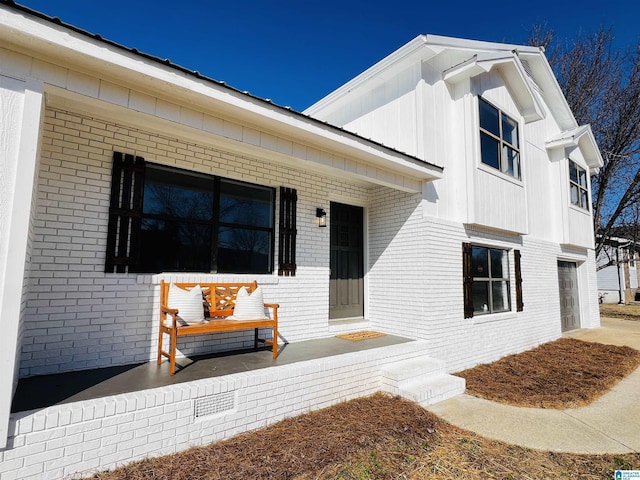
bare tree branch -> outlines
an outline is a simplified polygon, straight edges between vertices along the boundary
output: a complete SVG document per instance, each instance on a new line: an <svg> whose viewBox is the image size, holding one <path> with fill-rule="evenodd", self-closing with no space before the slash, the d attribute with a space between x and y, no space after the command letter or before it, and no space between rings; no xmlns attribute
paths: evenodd
<svg viewBox="0 0 640 480"><path fill-rule="evenodd" d="M640 109L640 51L638 46L628 52L613 48L614 37L612 29L601 28L593 34L585 35L579 33L572 42L556 43L554 33L545 25L534 25L530 32L529 44L544 46L551 65L567 100L579 124L590 124L602 155L604 163L598 175L592 178L592 193L594 226L596 233L596 255L601 252L607 240L624 221L627 210L633 208L640 198Z"/></svg>

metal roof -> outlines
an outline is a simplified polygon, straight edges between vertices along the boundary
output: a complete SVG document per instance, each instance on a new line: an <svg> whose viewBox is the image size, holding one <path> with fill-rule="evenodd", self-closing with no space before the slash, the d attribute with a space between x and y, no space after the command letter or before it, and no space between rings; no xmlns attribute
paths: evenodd
<svg viewBox="0 0 640 480"><path fill-rule="evenodd" d="M85 36L117 48L171 68L204 81L210 82L236 93L246 96L251 99L262 102L287 114L297 116L332 129L353 138L376 146L429 166L442 172L444 168L376 141L362 136L300 112L288 106L282 106L275 103L270 100L253 95L246 91L242 91L231 86L226 83L204 75L196 70L192 70L174 63L169 58L163 59L153 55L142 52L135 48L128 47L103 37L99 34L95 34L64 22L57 17L53 17L19 4L12 0L0 0L0 4L2 4L30 15L63 27Z"/></svg>

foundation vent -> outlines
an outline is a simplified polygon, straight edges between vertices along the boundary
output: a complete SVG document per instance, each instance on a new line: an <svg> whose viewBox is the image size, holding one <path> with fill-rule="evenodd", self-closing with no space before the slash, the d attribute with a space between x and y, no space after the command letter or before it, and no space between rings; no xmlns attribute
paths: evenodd
<svg viewBox="0 0 640 480"><path fill-rule="evenodd" d="M235 392L231 391L207 396L196 399L194 405L194 417L197 419L233 410L235 409Z"/></svg>

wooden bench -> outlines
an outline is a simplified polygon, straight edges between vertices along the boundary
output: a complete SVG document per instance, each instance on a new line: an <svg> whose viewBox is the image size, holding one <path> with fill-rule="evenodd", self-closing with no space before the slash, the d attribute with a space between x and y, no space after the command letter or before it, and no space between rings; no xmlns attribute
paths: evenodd
<svg viewBox="0 0 640 480"><path fill-rule="evenodd" d="M273 358L278 356L278 304L264 304L264 308L270 308L273 317L251 320L236 320L223 318L233 315L233 311L237 294L241 287L245 287L250 294L257 288L257 282L245 283L174 283L172 284L187 291L198 285L203 289L203 310L208 307L209 317L202 323L187 325L181 325L178 318L179 310L168 308L168 296L171 283L161 281L160 288L160 317L157 364L161 364L163 356L168 358L170 363L170 374L174 376L176 359L177 339L182 336L243 330L254 329L254 349L258 349L258 341L272 346ZM273 340L259 339L258 334L258 328L273 328ZM163 334L170 335L170 344L168 352L163 350Z"/></svg>

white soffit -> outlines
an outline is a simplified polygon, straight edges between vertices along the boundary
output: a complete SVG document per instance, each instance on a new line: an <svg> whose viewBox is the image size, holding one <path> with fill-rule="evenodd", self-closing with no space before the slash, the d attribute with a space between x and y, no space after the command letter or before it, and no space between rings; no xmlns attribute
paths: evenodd
<svg viewBox="0 0 640 480"><path fill-rule="evenodd" d="M423 182L434 180L442 176L442 171L418 160L411 162L400 162L383 158L374 151L355 150L345 142L338 145L343 149L329 149L327 145L306 143L301 140L278 137L266 132L213 117L199 116L201 123L184 123L173 117L156 115L151 111L143 111L76 93L57 87L47 86L45 90L47 107L65 110L146 131L200 145L207 146L237 155L279 164L305 171L309 171L355 182L360 185L378 185L413 193L421 192Z"/></svg>
<svg viewBox="0 0 640 480"><path fill-rule="evenodd" d="M499 71L520 109L526 124L545 118L544 109L540 104L530 84L526 71L515 52L498 52L494 53L480 52L469 59L444 71L443 76L444 81L451 84L456 84L462 81L491 71L495 68Z"/></svg>
<svg viewBox="0 0 640 480"><path fill-rule="evenodd" d="M550 139L545 143L545 147L549 150L560 148L575 147L579 148L592 173L597 173L604 163L596 142L592 131L590 125L583 125L570 130L561 132Z"/></svg>

